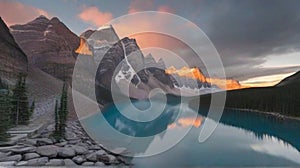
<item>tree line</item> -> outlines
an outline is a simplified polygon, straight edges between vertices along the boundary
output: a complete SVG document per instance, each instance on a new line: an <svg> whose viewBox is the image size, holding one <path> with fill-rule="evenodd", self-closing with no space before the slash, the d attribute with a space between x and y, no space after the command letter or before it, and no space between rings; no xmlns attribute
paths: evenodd
<svg viewBox="0 0 300 168"><path fill-rule="evenodd" d="M25 125L29 124L32 115L34 111L35 105L35 100L30 103L26 83L26 75L20 73L18 80L12 90L9 85L0 79L0 138L0 142L6 141L10 136L7 132L10 128L20 125ZM55 106L55 130L53 133L53 137L58 140L65 137L65 130L68 113L68 87L65 81L63 86L62 91L60 98L60 102L57 98Z"/></svg>
<svg viewBox="0 0 300 168"><path fill-rule="evenodd" d="M26 83L26 75L24 74L19 74L18 80L17 81L13 89L10 89L9 85L0 78L0 133L0 141L2 141L6 140L9 136L6 131L12 127L20 125L25 125L29 124L30 119L32 114L33 114L35 106L35 101L30 102L29 100L27 88Z"/></svg>
<svg viewBox="0 0 300 168"><path fill-rule="evenodd" d="M300 91L299 86L296 82L296 84L291 84L284 86L271 87L259 88L252 88L237 90L228 91L226 97L226 101L225 106L226 108L255 110L267 112L275 112L284 115L289 116L300 117ZM208 95L204 95L200 96L200 107L205 108L210 106L211 96L210 94ZM214 93L215 96L218 96L219 93ZM190 104L197 104L194 102Z"/></svg>

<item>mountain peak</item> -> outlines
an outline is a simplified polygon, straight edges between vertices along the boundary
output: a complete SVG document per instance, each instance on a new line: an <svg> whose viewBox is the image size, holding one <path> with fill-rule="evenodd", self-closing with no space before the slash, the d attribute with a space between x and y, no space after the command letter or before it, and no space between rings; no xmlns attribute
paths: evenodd
<svg viewBox="0 0 300 168"><path fill-rule="evenodd" d="M42 15L40 15L40 16L36 18L30 22L29 23L43 22L49 22L50 21L46 16Z"/></svg>
<svg viewBox="0 0 300 168"><path fill-rule="evenodd" d="M166 68L166 67L165 63L162 58L160 58L157 63L159 68L163 69L164 71Z"/></svg>
<svg viewBox="0 0 300 168"><path fill-rule="evenodd" d="M49 20L46 16L42 15L41 15L35 19L48 19Z"/></svg>
<svg viewBox="0 0 300 168"><path fill-rule="evenodd" d="M104 25L98 28L97 30L110 29L114 29L112 25L110 24L108 25Z"/></svg>
<svg viewBox="0 0 300 168"><path fill-rule="evenodd" d="M52 19L51 17L50 23L60 23L61 22L57 17L53 17Z"/></svg>
<svg viewBox="0 0 300 168"><path fill-rule="evenodd" d="M50 20L44 16L40 16L32 21L26 24L21 25L17 25L11 26L11 30L12 34L29 59L28 59L30 64L42 70L47 73L56 77L60 79L67 80L71 79L72 69L75 62L75 58L77 55L74 50L79 46L80 40L68 27L57 18L55 17ZM62 67L68 67L61 73L59 69Z"/></svg>
<svg viewBox="0 0 300 168"><path fill-rule="evenodd" d="M96 41L105 41L109 43L113 44L119 41L120 40L112 25L107 25L109 26L103 26L101 27L95 31L89 31L89 33L85 35L89 35L89 37L87 38L89 38Z"/></svg>

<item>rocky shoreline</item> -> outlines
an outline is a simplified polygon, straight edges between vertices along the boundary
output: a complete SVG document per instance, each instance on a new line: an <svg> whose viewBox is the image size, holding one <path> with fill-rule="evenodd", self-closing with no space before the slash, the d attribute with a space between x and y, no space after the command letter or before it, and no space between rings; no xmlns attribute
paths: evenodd
<svg viewBox="0 0 300 168"><path fill-rule="evenodd" d="M102 167L102 166L125 167L130 166L117 152L113 153L105 150L102 145L95 142L87 135L80 125L79 121L73 121L67 123L66 132L66 136L64 140L57 141L50 137L54 129L54 124L50 125L40 133L34 136L19 140L16 144L12 146L8 146L0 147L0 166L71 166L97 166Z"/></svg>

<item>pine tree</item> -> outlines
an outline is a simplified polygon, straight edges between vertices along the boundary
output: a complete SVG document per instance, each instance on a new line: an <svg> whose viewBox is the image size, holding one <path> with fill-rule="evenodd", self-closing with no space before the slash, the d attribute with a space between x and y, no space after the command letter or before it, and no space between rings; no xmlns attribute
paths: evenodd
<svg viewBox="0 0 300 168"><path fill-rule="evenodd" d="M7 134L7 130L11 127L11 122L10 118L12 110L11 99L10 95L9 94L9 90L7 89L2 88L0 91L0 126L0 141L5 141L9 136L9 134Z"/></svg>
<svg viewBox="0 0 300 168"><path fill-rule="evenodd" d="M55 114L54 112L55 116L55 130L53 134L53 137L56 139L60 139L62 136L60 129L59 131L60 125L60 116L58 110L58 100L56 100L55 107Z"/></svg>
<svg viewBox="0 0 300 168"><path fill-rule="evenodd" d="M58 108L58 102L56 99L55 112L55 130L53 134L54 138L59 139L60 139L64 138L65 134L65 130L68 113L67 102L67 87L66 83L64 83L62 93L60 100L60 105Z"/></svg>
<svg viewBox="0 0 300 168"><path fill-rule="evenodd" d="M30 116L34 113L35 105L35 101L34 99L30 107Z"/></svg>
<svg viewBox="0 0 300 168"><path fill-rule="evenodd" d="M26 124L24 125L28 124L31 116L31 112L29 107L29 103L27 90L26 85L26 79L27 78L23 77L21 88L20 102L19 101L20 106L19 111L20 111L19 115L20 119L19 117L19 123L22 124Z"/></svg>
<svg viewBox="0 0 300 168"><path fill-rule="evenodd" d="M13 106L13 111L11 115L11 118L16 121L15 122L16 125L21 124L28 124L31 116L31 110L29 107L28 95L27 91L26 82L26 76L22 74L20 74L16 86L15 84L15 88L13 90L12 102Z"/></svg>
<svg viewBox="0 0 300 168"><path fill-rule="evenodd" d="M66 83L64 83L62 93L61 99L59 113L61 117L60 118L60 132L61 130L63 137L65 133L66 122L68 113L67 102L67 87Z"/></svg>

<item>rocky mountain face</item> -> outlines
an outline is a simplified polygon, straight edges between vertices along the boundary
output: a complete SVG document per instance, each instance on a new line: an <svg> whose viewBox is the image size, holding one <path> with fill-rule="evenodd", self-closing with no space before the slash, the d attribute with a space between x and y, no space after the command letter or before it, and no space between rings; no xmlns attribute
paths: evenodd
<svg viewBox="0 0 300 168"><path fill-rule="evenodd" d="M163 68L162 70L157 67L146 67L144 57L135 40L127 38L123 38L123 39L114 44L106 53L100 63L96 75L96 96L100 98L104 90L113 90L115 91L119 89L123 94L132 98L141 99L147 98L151 90L155 88L159 88L163 90L167 93L171 93L175 92L173 84L170 76L164 73Z"/></svg>
<svg viewBox="0 0 300 168"><path fill-rule="evenodd" d="M15 41L8 28L2 19L1 17L0 20L0 47L1 51L0 58L0 72L1 78L13 79L17 77L19 73L27 73L28 69L28 64L26 54L21 50L19 46Z"/></svg>
<svg viewBox="0 0 300 168"><path fill-rule="evenodd" d="M90 55L86 53L91 53L98 68L97 69L95 82L96 84L96 96L107 101L111 101L111 90L116 89L123 93L123 94L132 98L141 99L147 98L151 90L158 87L168 93L174 93L177 91L174 87L172 77L164 72L165 66L162 60L156 62L151 55L145 58L139 47L134 39L127 38L119 39L112 26L107 26L95 31L89 31L82 34L82 44L77 51L82 54Z"/></svg>
<svg viewBox="0 0 300 168"><path fill-rule="evenodd" d="M80 41L79 37L78 37L67 28L59 19L55 17L50 20L43 16L41 16L26 24L22 25L14 25L10 27L12 34L21 48L26 54L28 57L29 64L34 66L51 75L57 78L64 80L69 80L71 79L76 56L75 49L78 48Z"/></svg>

